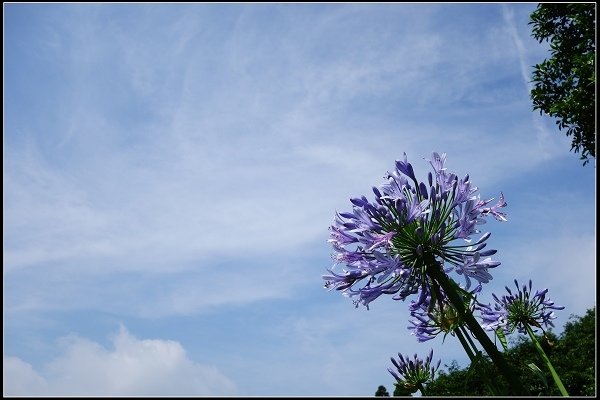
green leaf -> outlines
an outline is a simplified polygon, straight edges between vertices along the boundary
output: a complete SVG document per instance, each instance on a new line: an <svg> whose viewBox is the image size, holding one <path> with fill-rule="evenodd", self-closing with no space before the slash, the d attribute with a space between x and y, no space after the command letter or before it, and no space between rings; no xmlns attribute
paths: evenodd
<svg viewBox="0 0 600 400"><path fill-rule="evenodd" d="M546 378L540 369L533 363L526 364L534 373L544 384L545 388L548 389L548 384Z"/></svg>
<svg viewBox="0 0 600 400"><path fill-rule="evenodd" d="M497 328L495 332L505 352L508 350L508 346L506 337L502 329L501 328Z"/></svg>

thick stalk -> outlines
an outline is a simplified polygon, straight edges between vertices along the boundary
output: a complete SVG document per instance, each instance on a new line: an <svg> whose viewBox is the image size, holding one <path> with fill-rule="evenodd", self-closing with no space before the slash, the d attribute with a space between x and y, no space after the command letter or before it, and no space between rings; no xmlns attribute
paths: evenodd
<svg viewBox="0 0 600 400"><path fill-rule="evenodd" d="M569 396L560 378L550 362L550 360L541 346L541 345L535 336L534 333L528 324L524 324L528 333L538 352L547 366L553 378L555 383L563 397L567 397Z"/></svg>
<svg viewBox="0 0 600 400"><path fill-rule="evenodd" d="M477 348L470 337L466 332L461 332L464 328L461 326L454 329L454 332L458 338L470 359L472 364L478 362L475 357L473 351L478 352ZM490 378L487 369L483 368L482 374L483 378L488 389L495 395L499 395L500 393L498 389Z"/></svg>
<svg viewBox="0 0 600 400"><path fill-rule="evenodd" d="M427 264L427 274L440 285L447 297L458 313L460 320L465 323L473 335L479 342L498 369L508 382L510 391L512 395L529 395L529 392L522 384L502 355L471 313L466 311L464 301L455 289L437 261L429 254L426 260Z"/></svg>

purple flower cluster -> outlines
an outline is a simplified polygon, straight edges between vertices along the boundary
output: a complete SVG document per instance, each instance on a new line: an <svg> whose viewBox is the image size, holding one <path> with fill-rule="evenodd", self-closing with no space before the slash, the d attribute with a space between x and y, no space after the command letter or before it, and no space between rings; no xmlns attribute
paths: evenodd
<svg viewBox="0 0 600 400"><path fill-rule="evenodd" d="M430 293L430 280L427 275L427 269L433 261L441 265L450 264L446 272L454 271L465 277L467 290L473 278L480 283L486 283L493 278L488 270L501 264L490 258L497 250L484 250L489 233L483 234L473 242L470 236L482 233L477 229L489 214L499 221L506 221L505 214L499 210L507 205L502 194L495 205L489 207L491 200L481 200L468 175L460 180L455 174L447 172L445 165L446 155L434 152L430 163L434 172L429 172L426 183L417 181L413 168L404 154L404 160L397 160L393 171L386 174L386 183L372 189L376 199L372 202L364 196L350 199L353 206L351 212L336 213L335 222L330 228L330 240L334 253L334 265L324 277L325 287L342 291L344 295L355 298L355 305L364 304L368 309L368 304L383 294L393 295L393 299L404 300L410 295L420 293L419 299L425 299ZM343 272L333 272L337 264L345 264Z"/></svg>
<svg viewBox="0 0 600 400"><path fill-rule="evenodd" d="M538 290L532 297L532 281L520 288L517 280L515 278L514 282L517 290L514 294L506 285L507 294L499 298L494 294L495 305L479 305L483 322L482 326L487 330L494 331L500 327L506 333L512 333L516 329L521 333L527 333L526 325L541 328L544 324L547 328L555 326L551 320L556 318L552 310L563 310L564 306L557 306L549 299L545 297L549 289Z"/></svg>
<svg viewBox="0 0 600 400"><path fill-rule="evenodd" d="M434 354L432 349L425 360L419 359L416 353L412 361L408 356L404 357L402 354L398 353L398 360L391 358L392 363L396 367L396 371L390 368L388 370L392 376L396 379L397 383L408 389L415 391L423 385L433 380L437 369L438 369L442 360L438 360L436 367L430 365Z"/></svg>
<svg viewBox="0 0 600 400"><path fill-rule="evenodd" d="M447 334L452 333L457 326L461 323L460 318L455 308L449 301L441 289L434 300L430 293L423 299L412 301L409 307L410 315L414 318L409 321L409 325L408 329L412 331L411 334L415 336L418 342L424 342L432 339L441 333ZM469 292L465 306L470 310L474 309L476 304L473 296L481 291L482 286L478 285L473 291ZM433 300L436 304L431 304Z"/></svg>

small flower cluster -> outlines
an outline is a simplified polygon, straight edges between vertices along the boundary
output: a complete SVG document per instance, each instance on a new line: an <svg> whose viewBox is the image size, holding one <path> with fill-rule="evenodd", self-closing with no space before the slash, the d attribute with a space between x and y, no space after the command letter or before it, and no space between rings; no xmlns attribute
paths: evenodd
<svg viewBox="0 0 600 400"><path fill-rule="evenodd" d="M431 382L434 378L436 370L438 369L442 360L438 360L436 367L430 365L434 354L432 349L425 360L419 359L416 353L412 361L408 356L404 357L398 352L398 360L391 358L392 363L396 367L396 371L390 368L387 369L396 380L398 384L402 385L404 388L409 389L414 392L418 389L422 389L422 385Z"/></svg>
<svg viewBox="0 0 600 400"><path fill-rule="evenodd" d="M411 301L409 308L410 314L414 319L410 320L408 329L412 331L411 334L415 336L418 342L424 342L432 339L441 333L448 334L453 332L462 322L454 306L448 300L443 291L439 289L437 294L433 300L431 294L428 294L425 299L420 299L416 301ZM473 310L476 304L474 295L480 292L482 288L480 283L473 291L465 293L467 300L465 306L468 310Z"/></svg>
<svg viewBox="0 0 600 400"><path fill-rule="evenodd" d="M473 278L480 283L486 283L493 278L488 270L501 264L490 258L497 250L483 250L491 233L484 233L473 244L470 236L481 233L477 228L489 214L500 221L506 221L505 214L499 211L506 203L502 194L496 204L489 207L491 200L481 200L468 175L460 180L455 174L447 172L445 165L446 155L434 152L430 163L433 169L428 175L427 183L417 181L413 168L406 158L396 161L395 170L386 174L387 182L378 187L374 187L375 201L371 202L364 196L350 200L353 205L352 212L336 213L335 223L330 228L330 242L334 250L334 267L329 270L330 274L323 276L326 288L341 290L346 296L356 297L355 306L361 303L365 306L383 294L391 294L395 300L404 300L410 295L421 292L419 298L424 299L430 294L430 282L427 276L427 268L431 266L431 259L442 266L446 262L452 266L446 272L454 271L465 277L467 290ZM337 264L345 264L346 268L340 274L333 271ZM454 243L458 239L467 244ZM357 288L360 281L364 284Z"/></svg>
<svg viewBox="0 0 600 400"><path fill-rule="evenodd" d="M505 333L512 333L516 329L521 333L526 333L526 325L541 328L544 324L547 328L555 326L551 320L556 318L552 310L563 310L564 306L556 306L552 300L545 298L549 289L537 290L532 298L532 282L530 279L528 284L520 287L516 278L514 281L517 290L514 295L510 288L505 287L508 293L500 298L493 294L495 302L494 308L490 305L480 305L481 315L483 322L482 326L487 330L494 331L500 327Z"/></svg>

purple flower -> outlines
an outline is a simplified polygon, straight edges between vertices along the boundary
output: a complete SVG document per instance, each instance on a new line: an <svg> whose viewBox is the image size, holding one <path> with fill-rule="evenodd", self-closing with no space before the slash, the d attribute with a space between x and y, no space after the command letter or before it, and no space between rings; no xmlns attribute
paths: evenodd
<svg viewBox="0 0 600 400"><path fill-rule="evenodd" d="M498 200L497 204L492 207L488 208L483 208L481 211L482 215L491 214L499 221L506 221L505 213L504 213L497 211L500 207L501 208L508 206L501 191L499 202Z"/></svg>
<svg viewBox="0 0 600 400"><path fill-rule="evenodd" d="M527 333L526 326L541 328L543 324L547 327L555 327L551 320L556 318L552 310L563 310L564 306L556 306L552 300L546 298L548 289L537 291L532 295L532 281L529 280L528 285L524 285L520 288L517 280L515 278L514 282L517 289L514 295L510 288L506 287L508 294L499 299L494 293L495 306L481 304L477 307L480 309L483 322L482 326L486 329L491 331L500 328L506 333L512 333L516 329L521 333Z"/></svg>
<svg viewBox="0 0 600 400"><path fill-rule="evenodd" d="M413 318L409 323L408 329L412 331L411 334L416 336L418 342L424 342L433 339L440 333L449 334L453 334L454 329L461 323L458 313L445 296L444 292L440 289L433 304L431 294L427 294L424 298L421 298L416 301L412 301L409 307L410 313ZM474 290L468 293L466 306L469 310L475 307L474 295L481 291L482 286L478 285Z"/></svg>
<svg viewBox="0 0 600 400"><path fill-rule="evenodd" d="M425 384L429 383L434 379L435 373L439 368L441 361L440 359L435 366L431 366L431 363L433 355L433 350L431 350L425 360L418 359L417 354L415 354L412 360L407 356L398 353L398 360L391 358L392 363L396 369L388 368L388 370L392 376L396 379L397 383L410 390L415 392Z"/></svg>
<svg viewBox="0 0 600 400"><path fill-rule="evenodd" d="M482 254L488 254L488 252L474 252L474 255L465 255L463 259L463 265L455 266L455 271L459 274L464 275L467 283L467 290L471 284L470 278L474 278L481 283L487 283L492 279L492 275L488 271L489 268L493 268L501 264L497 261L492 261L491 256L481 260ZM495 253L495 249L491 251Z"/></svg>
<svg viewBox="0 0 600 400"><path fill-rule="evenodd" d="M407 161L407 157L405 152L404 155L404 161L396 160L396 166L397 170L401 172L415 182L417 181L414 172L412 165Z"/></svg>
<svg viewBox="0 0 600 400"><path fill-rule="evenodd" d="M452 266L445 272L454 271L464 277L468 289L473 279L480 283L487 283L493 278L489 271L500 264L490 258L496 250L484 250L490 233L483 234L473 243L472 236L482 234L478 229L488 215L506 221L505 215L498 210L507 205L502 194L497 204L488 208L491 199L482 201L477 193L478 189L471 184L468 175L461 179L445 168L446 154L433 153L430 163L434 171L429 173L425 182L419 182L405 154L404 159L396 161L394 170L385 175L386 183L372 189L375 197L372 202L364 196L351 198L352 211L336 213L334 223L330 228L330 242L333 248L334 265L324 277L325 287L342 291L344 295L355 298L355 304L367 305L383 294L393 295L395 300L404 300L410 295L419 293L425 296L429 293L431 280L427 274L427 268L435 262ZM333 272L338 264L346 264L342 272Z"/></svg>

